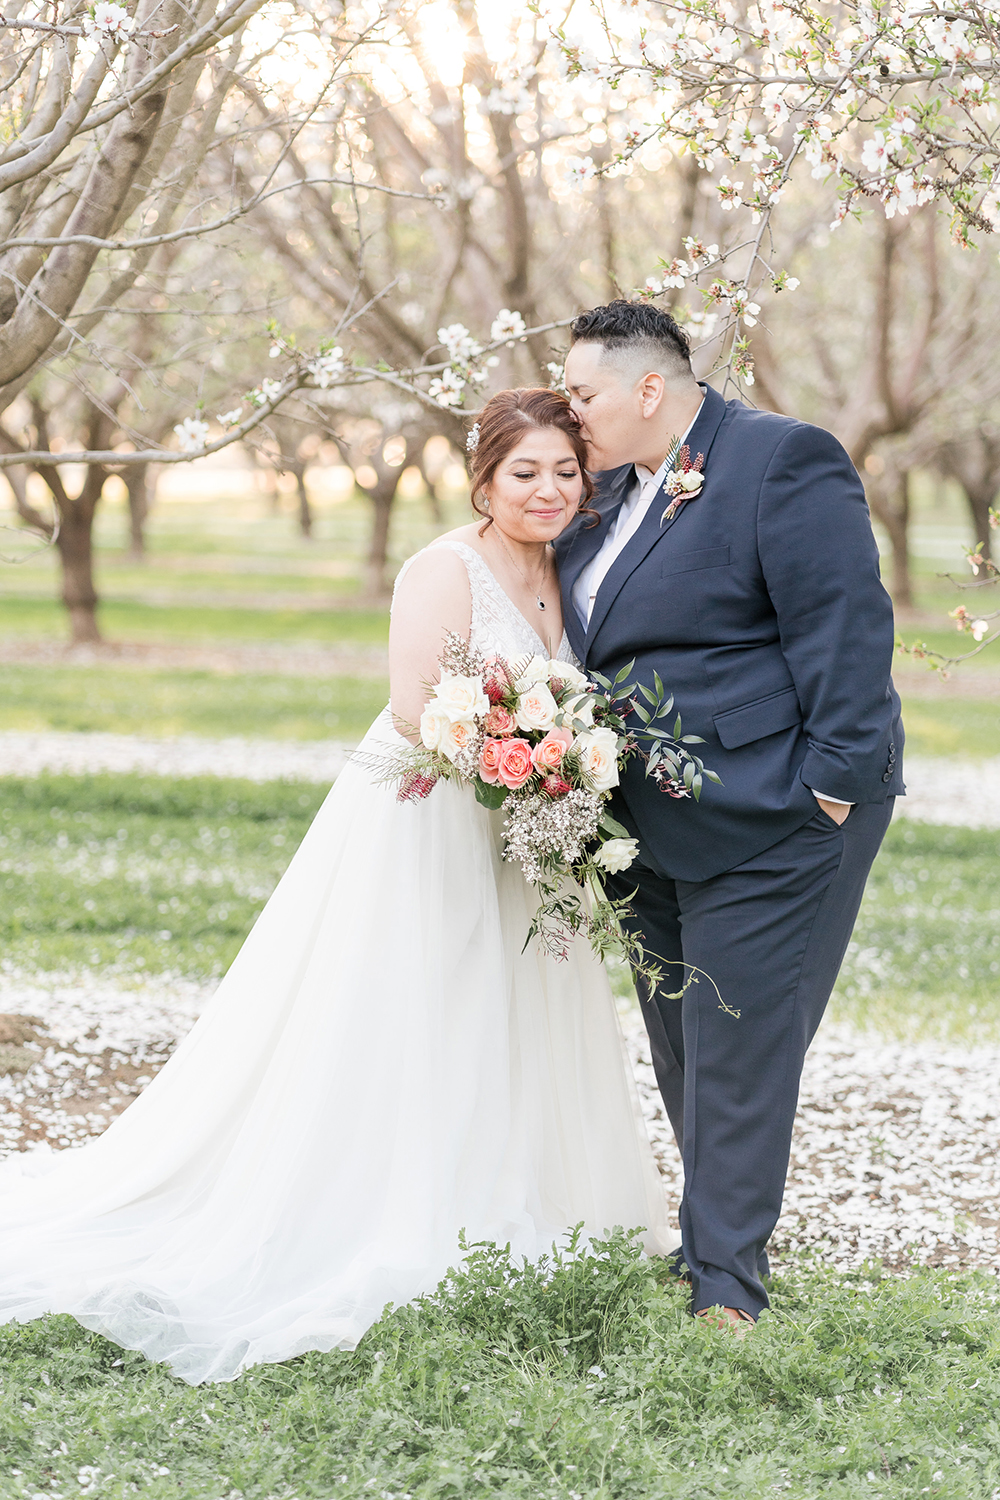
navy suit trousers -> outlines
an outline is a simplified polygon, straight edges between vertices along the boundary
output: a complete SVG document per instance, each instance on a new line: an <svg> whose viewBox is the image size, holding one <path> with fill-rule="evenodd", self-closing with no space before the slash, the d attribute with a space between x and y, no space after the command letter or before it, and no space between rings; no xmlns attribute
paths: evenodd
<svg viewBox="0 0 1000 1500"><path fill-rule="evenodd" d="M767 1273L766 1246L780 1214L803 1059L822 1017L850 939L868 874L892 816L893 798L884 803L858 804L840 827L821 809L786 837L732 869L700 882L666 878L640 863L605 881L613 897L632 896L630 926L641 938L647 953L665 961L664 979L654 995L640 985L640 999L659 1087L684 1162L685 1184L680 1216L683 1258L692 1274L693 1310L719 1305L742 1308L755 1317L769 1302L761 1277ZM689 978L681 999L670 999Z"/></svg>

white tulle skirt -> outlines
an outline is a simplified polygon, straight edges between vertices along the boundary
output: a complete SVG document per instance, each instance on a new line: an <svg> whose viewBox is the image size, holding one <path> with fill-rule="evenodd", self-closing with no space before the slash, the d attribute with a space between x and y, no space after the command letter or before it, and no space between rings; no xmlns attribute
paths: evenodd
<svg viewBox="0 0 1000 1500"><path fill-rule="evenodd" d="M424 802L402 805L359 764L349 764L337 782L207 1010L151 1085L100 1138L80 1149L10 1158L0 1171L0 1321L66 1312L119 1344L164 1361L189 1383L231 1379L251 1363L281 1361L307 1350L351 1349L384 1309L430 1291L461 1257L459 1236L510 1244L516 1255L535 1258L580 1221L589 1234L643 1225L647 1250L663 1253L673 1241L606 977L582 941L561 964L522 949L535 898L517 869L499 860L501 816L478 807L470 790L440 783ZM377 754L400 744L386 712L376 721L363 748Z"/></svg>

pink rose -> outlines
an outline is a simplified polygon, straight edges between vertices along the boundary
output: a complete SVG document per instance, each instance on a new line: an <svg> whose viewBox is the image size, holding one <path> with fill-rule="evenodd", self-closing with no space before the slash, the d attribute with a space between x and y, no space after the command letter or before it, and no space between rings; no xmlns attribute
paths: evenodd
<svg viewBox="0 0 1000 1500"><path fill-rule="evenodd" d="M506 737L514 733L517 726L513 715L504 707L497 705L492 708L483 721L484 728L487 734L500 737Z"/></svg>
<svg viewBox="0 0 1000 1500"><path fill-rule="evenodd" d="M504 785L513 790L522 786L533 773L532 748L526 740L516 737L501 742L501 750L498 771L498 779Z"/></svg>
<svg viewBox="0 0 1000 1500"><path fill-rule="evenodd" d="M566 794L572 790L570 783L558 775L549 775L542 782L542 790L553 800Z"/></svg>
<svg viewBox="0 0 1000 1500"><path fill-rule="evenodd" d="M536 768L543 772L555 771L560 765L566 751L572 743L573 735L568 729L556 727L549 731L541 741L534 747L533 758Z"/></svg>
<svg viewBox="0 0 1000 1500"><path fill-rule="evenodd" d="M478 771L482 780L490 784L496 784L499 779L499 774L503 744L500 740L493 738L486 738L480 753Z"/></svg>

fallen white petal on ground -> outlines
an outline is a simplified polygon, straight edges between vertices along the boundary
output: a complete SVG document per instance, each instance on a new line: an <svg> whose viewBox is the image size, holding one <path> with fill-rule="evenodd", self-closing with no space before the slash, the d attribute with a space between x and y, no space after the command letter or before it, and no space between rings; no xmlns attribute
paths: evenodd
<svg viewBox="0 0 1000 1500"><path fill-rule="evenodd" d="M832 1026L822 1028L806 1063L784 1210L772 1247L777 1259L813 1247L832 1263L852 1268L872 1256L899 1270L911 1263L1000 1268L1000 1049L888 1042ZM165 975L133 985L107 976L31 976L0 972L0 1011L37 1017L46 1036L28 1073L0 1076L0 1151L77 1145L104 1129L161 1066L215 988ZM681 1184L680 1162L655 1084L645 1034L637 1017L627 1014L625 1024L643 1109L671 1205L678 1207Z"/></svg>
<svg viewBox="0 0 1000 1500"><path fill-rule="evenodd" d="M353 748L336 741L288 741L234 737L218 740L191 735L160 739L110 733L1 731L0 736L0 776L32 776L44 771L83 774L103 772L144 772L170 777L218 776L242 778L254 781L295 780L329 784L335 779Z"/></svg>
<svg viewBox="0 0 1000 1500"><path fill-rule="evenodd" d="M245 778L260 782L287 779L329 784L344 766L352 747L336 740L288 741L234 737L218 740L191 735L161 739L105 733L49 731L0 731L0 775L25 776L45 771L78 773L139 771L174 777L213 775ZM1000 829L1000 756L981 761L965 761L954 758L909 756L905 760L906 797L897 800L897 814L931 822Z"/></svg>
<svg viewBox="0 0 1000 1500"><path fill-rule="evenodd" d="M1000 828L1000 756L980 761L968 761L954 758L913 756L904 757L904 776L907 792L905 797L897 799L896 814L934 823L984 828Z"/></svg>
<svg viewBox="0 0 1000 1500"><path fill-rule="evenodd" d="M947 1266L980 1266L1000 1271L1000 1047L959 1048L930 1044L892 1042L832 1025L822 1026L805 1063L783 1212L770 1248L774 1261L809 1247L841 1267L854 1267L873 1257L898 1270L912 1263ZM625 1024L646 1121L673 1207L679 1205L682 1177L678 1153L656 1087L644 1029L637 1018Z"/></svg>

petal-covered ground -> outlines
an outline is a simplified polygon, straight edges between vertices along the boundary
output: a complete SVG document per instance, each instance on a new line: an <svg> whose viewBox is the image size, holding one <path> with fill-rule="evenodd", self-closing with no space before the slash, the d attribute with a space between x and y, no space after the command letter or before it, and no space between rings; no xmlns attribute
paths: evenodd
<svg viewBox="0 0 1000 1500"><path fill-rule="evenodd" d="M979 1266L1000 1269L1000 1047L981 1047L971 1050L889 1042L827 1024L820 1031L806 1061L783 1212L772 1246L774 1259L807 1249L818 1250L825 1261L852 1268L873 1257L898 1270L912 1262L944 1267ZM656 1088L644 1030L632 1024L628 1038L647 1123L672 1204L679 1204L681 1181L680 1161Z"/></svg>
<svg viewBox="0 0 1000 1500"><path fill-rule="evenodd" d="M294 779L318 782L335 779L352 748L339 741L322 740L302 742L234 737L219 740L193 735L162 739L108 733L0 730L0 776L29 776L44 771L83 773L132 770L172 776L222 775L259 781ZM1000 828L1000 756L983 761L909 755L906 759L907 796L898 801L898 814L932 822L986 828Z"/></svg>
<svg viewBox="0 0 1000 1500"><path fill-rule="evenodd" d="M872 1256L899 1270L912 1262L945 1266L1000 1267L1000 1047L961 1049L887 1042L829 1026L822 1029L807 1060L784 1211L774 1244L777 1257L810 1248L821 1252L825 1261L852 1268ZM3 1010L35 1018L32 1036L9 1040L36 1058L27 1071L0 1078L0 1149L70 1148L99 1133L147 1083L208 1000L212 989L166 975L135 989L96 978L20 977L7 973L3 987ZM657 1094L642 1025L628 1012L625 1025L647 1123L673 1207L679 1203L681 1165Z"/></svg>
<svg viewBox="0 0 1000 1500"><path fill-rule="evenodd" d="M1000 1046L960 1048L929 1041L894 1042L827 1024L820 1032L806 1063L785 1206L773 1246L779 1256L812 1249L837 1265L854 1266L873 1256L900 1270L913 1261L932 1265L1000 1267ZM104 1129L163 1064L210 996L214 986L169 974L140 978L111 970L47 975L0 969L0 1151L74 1147ZM46 769L75 773L136 770L178 777L218 774L256 780L332 781L350 750L334 741L212 740L190 736L166 741L108 734L0 732L0 775L30 775ZM1000 758L978 763L910 757L907 762L908 797L899 804L900 814L938 823L1000 829ZM672 1204L679 1200L680 1164L655 1085L641 1025L627 1012L625 1024L647 1122Z"/></svg>

